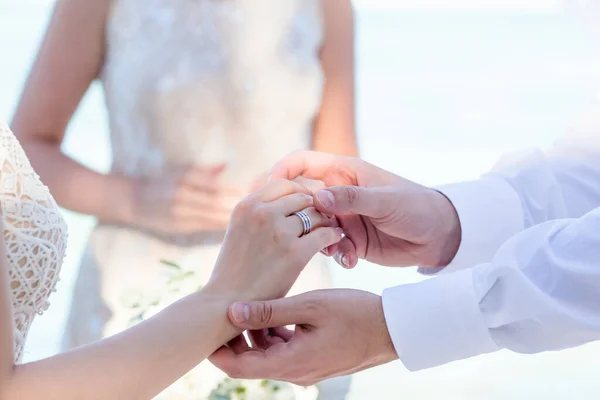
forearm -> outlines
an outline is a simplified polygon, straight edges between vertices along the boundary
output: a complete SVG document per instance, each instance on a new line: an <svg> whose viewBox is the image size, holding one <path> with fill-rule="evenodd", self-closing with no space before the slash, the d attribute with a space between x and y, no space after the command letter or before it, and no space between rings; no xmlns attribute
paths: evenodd
<svg viewBox="0 0 600 400"><path fill-rule="evenodd" d="M329 135L322 135L316 136L311 150L334 154L353 157L358 157L358 149L356 140L353 134L342 134L336 135L333 134Z"/></svg>
<svg viewBox="0 0 600 400"><path fill-rule="evenodd" d="M598 250L600 246L600 207L578 219L550 221L527 229L503 245L490 262L452 274L445 275L412 285L406 285L387 290L383 297L386 320L400 358L410 370L417 370L504 349L522 353L536 353L573 347L600 339L600 312L597 305L600 301L600 270L598 266Z"/></svg>
<svg viewBox="0 0 600 400"><path fill-rule="evenodd" d="M58 144L32 139L34 140L21 140L23 146L29 157L34 168L48 187L59 205L67 209L80 213L94 216L103 221L118 223L132 223L134 218L134 182L129 178L113 174L101 174L86 167L62 153Z"/></svg>
<svg viewBox="0 0 600 400"><path fill-rule="evenodd" d="M355 78L354 15L352 4L349 0L323 0L322 5L324 20L324 39L320 57L325 81L324 85L320 111L314 125L313 150L328 153L354 157L358 156L358 151L355 133Z"/></svg>
<svg viewBox="0 0 600 400"><path fill-rule="evenodd" d="M534 150L504 157L492 171L476 181L447 185L439 188L452 202L459 216L462 233L462 241L453 263L443 270L448 271L471 267L480 263L489 262L494 253L511 237L528 228L551 220L569 218L578 218L600 205L600 187L597 183L600 178L600 137L571 137L558 143L549 151Z"/></svg>
<svg viewBox="0 0 600 400"><path fill-rule="evenodd" d="M324 97L320 115L315 122L313 135L312 150L333 154L354 157L358 156L358 148L355 133L354 108L353 99L351 95L349 99L340 99L336 98L339 94L326 92Z"/></svg>
<svg viewBox="0 0 600 400"><path fill-rule="evenodd" d="M206 358L222 345L240 333L227 321L227 309L232 299L218 297L205 292L200 292L176 303L150 319L124 332L91 345L87 346L37 362L16 366L6 381L3 399L33 400L42 398L50 400L111 399L151 399Z"/></svg>

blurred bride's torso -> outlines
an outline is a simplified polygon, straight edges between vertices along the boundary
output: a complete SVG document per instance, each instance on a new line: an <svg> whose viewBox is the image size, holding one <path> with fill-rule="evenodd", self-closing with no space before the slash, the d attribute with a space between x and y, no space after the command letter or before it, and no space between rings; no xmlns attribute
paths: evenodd
<svg viewBox="0 0 600 400"><path fill-rule="evenodd" d="M105 61L100 77L104 87L109 118L114 172L134 177L159 177L173 168L191 164L228 163L223 179L246 190L276 162L291 151L310 148L314 120L320 108L324 79L319 56L323 38L322 0L113 0L106 27L106 48ZM194 288L208 280L219 252L223 232L199 232L189 235L164 235L141 232L137 228L100 223L94 230L83 258L64 344L67 349L122 330L138 312L123 305L123 294L137 293L147 296L165 293L165 278L159 260L173 261L194 272ZM300 292L329 286L331 282L325 262L320 257L312 267L307 268L292 291ZM209 372L203 371L203 381Z"/></svg>
<svg viewBox="0 0 600 400"><path fill-rule="evenodd" d="M319 55L323 32L320 0L116 0L113 5L107 27L107 54L102 76L109 113L113 156L113 171L132 176L159 176L167 169L192 163L203 164L228 163L225 177L230 183L246 186L270 168L276 161L289 152L310 147L313 121L320 105L323 81Z"/></svg>

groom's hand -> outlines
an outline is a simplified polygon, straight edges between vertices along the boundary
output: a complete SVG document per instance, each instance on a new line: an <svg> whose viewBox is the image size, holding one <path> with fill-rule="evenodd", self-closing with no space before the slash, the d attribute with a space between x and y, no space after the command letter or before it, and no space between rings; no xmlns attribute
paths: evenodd
<svg viewBox="0 0 600 400"><path fill-rule="evenodd" d="M454 207L445 196L433 189L414 183L359 159L339 156L316 152L303 151L292 154L280 161L272 170L270 179L284 178L292 180L300 176L323 181L329 188L315 192L315 206L323 213L337 216L346 237L325 252L329 255L333 255L337 262L347 268L354 268L359 257L386 266L405 266L420 265L426 267L446 266L455 256L461 240L460 224Z"/></svg>
<svg viewBox="0 0 600 400"><path fill-rule="evenodd" d="M276 334L269 340L262 340L257 348L250 348L246 343L239 340L218 350L209 360L233 378L258 379L271 379L290 382L302 386L308 386L325 379L350 374L398 359L387 329L380 296L356 290L322 290L273 301L237 303L230 307L229 316L232 323L242 329L263 331L270 328ZM295 332L278 327L296 324Z"/></svg>

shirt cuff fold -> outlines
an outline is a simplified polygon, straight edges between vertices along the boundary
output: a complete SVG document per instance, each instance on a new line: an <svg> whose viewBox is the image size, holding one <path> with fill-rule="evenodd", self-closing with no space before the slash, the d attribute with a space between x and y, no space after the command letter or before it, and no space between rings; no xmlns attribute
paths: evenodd
<svg viewBox="0 0 600 400"><path fill-rule="evenodd" d="M524 229L523 211L521 201L517 193L510 184L503 180L492 178L485 178L479 180L446 185L436 188L449 199L456 209L460 221L462 240L456 255L449 265L439 268L420 268L419 272L428 275L438 273L446 273L473 267L481 263L489 262L498 249L510 238Z"/></svg>
<svg viewBox="0 0 600 400"><path fill-rule="evenodd" d="M473 285L472 268L451 274L433 278L419 283L403 285L385 290L382 299L386 323L394 345L400 359L408 370L414 371L434 367L446 363L500 350L492 340L479 307L479 301Z"/></svg>

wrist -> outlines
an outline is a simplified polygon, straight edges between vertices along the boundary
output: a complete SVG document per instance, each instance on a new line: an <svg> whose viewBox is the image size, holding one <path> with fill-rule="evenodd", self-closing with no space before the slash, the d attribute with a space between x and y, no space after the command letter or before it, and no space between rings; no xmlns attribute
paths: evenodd
<svg viewBox="0 0 600 400"><path fill-rule="evenodd" d="M203 288L202 291L208 295L216 299L222 299L227 301L231 304L240 301L254 301L259 300L246 289L252 285L248 284L245 284L243 289L241 284L236 284L235 279L228 278L220 279L213 276Z"/></svg>
<svg viewBox="0 0 600 400"><path fill-rule="evenodd" d="M440 223L435 240L438 246L438 258L435 267L442 267L448 265L455 257L461 244L462 234L460 220L456 209L448 197L436 190L431 189L435 197L436 205L436 210L438 210Z"/></svg>
<svg viewBox="0 0 600 400"><path fill-rule="evenodd" d="M133 179L125 176L113 174L108 177L111 179L107 179L107 187L105 193L111 193L107 196L106 207L108 208L105 214L109 216L109 221L122 224L131 225L135 222L135 212L136 208L135 201L135 183Z"/></svg>
<svg viewBox="0 0 600 400"><path fill-rule="evenodd" d="M233 325L228 318L228 311L230 306L238 300L236 297L226 292L223 292L215 289L209 285L207 285L199 291L191 295L194 299L194 302L201 305L203 312L207 312L216 316L216 320L219 321L218 325L215 327L218 331L218 336L222 343L225 343L242 333L243 330Z"/></svg>
<svg viewBox="0 0 600 400"><path fill-rule="evenodd" d="M377 333L376 331L374 337L380 338L380 340L375 341L376 347L373 352L375 365L380 365L394 361L399 358L393 342L386 322L382 296L377 296L371 315L376 316L377 322L373 325L380 327Z"/></svg>

